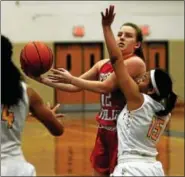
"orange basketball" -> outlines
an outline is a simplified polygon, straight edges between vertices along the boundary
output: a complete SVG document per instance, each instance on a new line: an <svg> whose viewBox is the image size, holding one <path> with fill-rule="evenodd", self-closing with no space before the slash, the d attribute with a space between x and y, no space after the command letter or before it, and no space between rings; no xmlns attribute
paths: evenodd
<svg viewBox="0 0 185 177"><path fill-rule="evenodd" d="M29 43L25 45L21 52L20 59L21 67L25 74L31 74L34 76L39 76L42 74L43 74L48 71L51 67L53 63L53 55L52 51L47 45L42 42L29 42Z"/></svg>

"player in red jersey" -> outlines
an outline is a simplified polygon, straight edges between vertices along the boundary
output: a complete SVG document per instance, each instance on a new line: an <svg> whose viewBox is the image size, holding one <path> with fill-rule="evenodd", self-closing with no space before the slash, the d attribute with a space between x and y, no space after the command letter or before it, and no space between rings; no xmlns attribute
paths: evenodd
<svg viewBox="0 0 185 177"><path fill-rule="evenodd" d="M58 69L52 69L53 74L51 74L47 77L42 77L34 78L33 76L29 76L32 78L43 84L69 92L77 92L85 89L90 91L97 92L101 94L101 109L96 117L96 119L99 123L97 135L94 148L91 156L91 160L94 171L93 174L95 176L106 176L110 174L113 170L117 163L117 144L116 121L117 117L120 112L123 108L125 104L123 101L123 96L119 89L117 80L111 64L109 59L105 59L100 61L99 61L88 71L79 77L72 76L69 72L62 68ZM117 44L122 52L124 60L126 66L130 75L135 78L143 74L146 70L142 48L142 41L143 39L141 31L138 26L132 23L124 23L120 29L117 36Z"/></svg>

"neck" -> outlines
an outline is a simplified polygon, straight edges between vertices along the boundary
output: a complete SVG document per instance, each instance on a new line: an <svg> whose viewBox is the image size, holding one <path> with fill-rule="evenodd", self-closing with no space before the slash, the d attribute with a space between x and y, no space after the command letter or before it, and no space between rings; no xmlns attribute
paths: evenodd
<svg viewBox="0 0 185 177"><path fill-rule="evenodd" d="M122 54L124 60L128 59L136 54L132 53L125 53L127 54Z"/></svg>

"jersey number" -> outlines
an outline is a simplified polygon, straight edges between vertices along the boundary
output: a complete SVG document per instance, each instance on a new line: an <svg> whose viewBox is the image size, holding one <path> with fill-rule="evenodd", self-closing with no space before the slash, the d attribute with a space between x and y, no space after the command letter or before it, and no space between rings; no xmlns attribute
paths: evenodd
<svg viewBox="0 0 185 177"><path fill-rule="evenodd" d="M112 106L111 103L110 98L111 100L111 94L110 93L106 95L104 94L101 95L102 106Z"/></svg>
<svg viewBox="0 0 185 177"><path fill-rule="evenodd" d="M7 107L4 107L2 111L1 121L2 120L3 121L7 121L7 126L8 128L12 128L12 127L14 120L14 114L11 112L9 112Z"/></svg>
<svg viewBox="0 0 185 177"><path fill-rule="evenodd" d="M152 122L148 131L147 136L148 137L155 141L157 140L161 132L165 122L164 120L157 117L154 117L152 120Z"/></svg>

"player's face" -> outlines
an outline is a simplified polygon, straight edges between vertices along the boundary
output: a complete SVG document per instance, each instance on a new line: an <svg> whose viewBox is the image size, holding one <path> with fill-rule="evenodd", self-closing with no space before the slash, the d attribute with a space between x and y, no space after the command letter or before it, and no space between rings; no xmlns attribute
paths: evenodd
<svg viewBox="0 0 185 177"><path fill-rule="evenodd" d="M138 42L137 42L136 38L137 36L136 31L133 27L129 26L122 26L120 30L118 31L117 36L117 44L121 50L123 54L133 54L136 48L138 48L140 43Z"/></svg>
<svg viewBox="0 0 185 177"><path fill-rule="evenodd" d="M145 93L147 93L149 88L150 82L151 84L150 74L151 73L147 72L145 73L139 77L138 76L135 80L139 87L140 92Z"/></svg>

